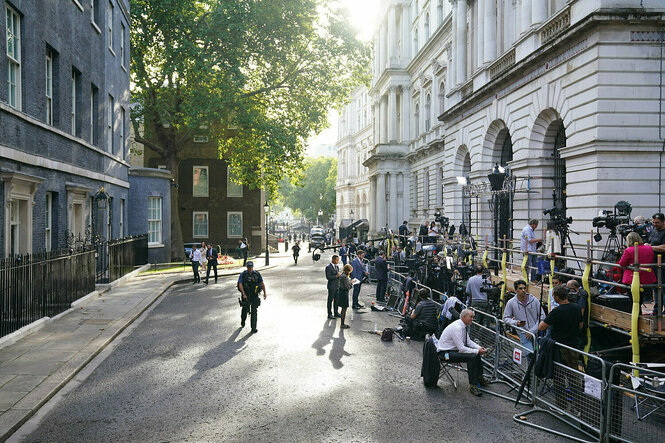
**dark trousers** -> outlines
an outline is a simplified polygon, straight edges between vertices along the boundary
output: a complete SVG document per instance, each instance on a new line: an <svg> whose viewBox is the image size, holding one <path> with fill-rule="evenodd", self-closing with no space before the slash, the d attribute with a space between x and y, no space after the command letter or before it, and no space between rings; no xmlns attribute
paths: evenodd
<svg viewBox="0 0 665 443"><path fill-rule="evenodd" d="M358 299L362 283L359 283L353 286L352 301L352 307L358 306L360 304L359 303Z"/></svg>
<svg viewBox="0 0 665 443"><path fill-rule="evenodd" d="M470 385L478 385L480 382L480 377L482 374L482 362L480 354L470 353L462 353L456 350L451 350L449 351L439 351L439 355L442 360L449 362L466 362L467 366L468 380ZM446 361L445 357L446 353L450 356Z"/></svg>
<svg viewBox="0 0 665 443"><path fill-rule="evenodd" d="M420 320L411 318L409 314L405 317L406 327L406 335L411 337L414 340L423 340L426 334L434 334L436 331L436 326L427 325Z"/></svg>
<svg viewBox="0 0 665 443"><path fill-rule="evenodd" d="M248 255L248 248L244 248L242 249L243 261L243 267L245 266L247 261Z"/></svg>
<svg viewBox="0 0 665 443"><path fill-rule="evenodd" d="M248 296L248 303L244 303L241 312L241 321L243 325L249 312L250 316L250 323L253 330L257 328L257 310L260 304L260 299L258 295L256 296Z"/></svg>
<svg viewBox="0 0 665 443"><path fill-rule="evenodd" d="M555 367L554 384L555 388L555 401L557 406L563 410L566 406L579 408L581 398L583 391L581 375L577 373L560 368ZM562 348L560 350L561 364L576 371L579 371L579 355L577 352Z"/></svg>
<svg viewBox="0 0 665 443"><path fill-rule="evenodd" d="M214 269L215 282L216 284L218 279L217 266L217 259L212 258L214 259L210 259L207 263L206 280L206 284L208 283L209 277L210 272L211 268Z"/></svg>
<svg viewBox="0 0 665 443"><path fill-rule="evenodd" d="M526 265L527 267L527 271L529 274L529 281L532 282L536 281L538 278L537 266L538 256L529 253ZM533 268L529 270L529 267Z"/></svg>
<svg viewBox="0 0 665 443"><path fill-rule="evenodd" d="M385 296L387 288L387 279L382 279L384 280L377 280L376 296L376 300L379 301L385 301Z"/></svg>
<svg viewBox="0 0 665 443"><path fill-rule="evenodd" d="M196 283L200 282L199 268L200 264L198 261L192 261L192 268L194 276L194 283Z"/></svg>
<svg viewBox="0 0 665 443"><path fill-rule="evenodd" d="M339 311L338 312L337 290L328 289L327 309L328 313L329 316L333 314L333 313L337 314ZM334 313L332 310L333 306L334 308Z"/></svg>

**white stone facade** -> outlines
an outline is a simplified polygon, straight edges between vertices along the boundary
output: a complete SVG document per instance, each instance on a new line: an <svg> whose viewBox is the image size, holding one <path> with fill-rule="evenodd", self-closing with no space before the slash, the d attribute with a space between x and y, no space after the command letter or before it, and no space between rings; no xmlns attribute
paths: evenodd
<svg viewBox="0 0 665 443"><path fill-rule="evenodd" d="M611 209L619 199L633 204L633 215L650 215L659 208L659 160L665 129L659 130L660 37L665 23L665 5L659 0L411 0L385 0L374 45L372 100L372 144L361 183L368 188L370 231L386 226L395 230L404 218L414 225L441 209L457 225L470 211L472 234L493 236L488 192L464 199L457 177L466 176L471 184L483 187L495 162L509 168L516 180L512 208L512 233L517 236L528 218L548 219L541 211L554 206L553 189L557 189L559 207L565 203L566 215L574 217L572 229L589 234L592 219L600 209ZM356 185L349 176L338 175L347 185L349 189ZM340 136L340 146L353 146Z"/></svg>

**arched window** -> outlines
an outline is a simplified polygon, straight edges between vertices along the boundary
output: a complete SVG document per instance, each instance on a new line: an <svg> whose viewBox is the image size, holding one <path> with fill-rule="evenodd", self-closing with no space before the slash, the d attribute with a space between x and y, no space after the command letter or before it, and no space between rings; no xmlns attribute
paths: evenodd
<svg viewBox="0 0 665 443"><path fill-rule="evenodd" d="M424 41L426 41L429 39L430 33L430 16L428 12L425 17L424 30Z"/></svg>
<svg viewBox="0 0 665 443"><path fill-rule="evenodd" d="M419 43L418 34L418 30L416 29L414 33L414 51L417 53L419 49Z"/></svg>
<svg viewBox="0 0 665 443"><path fill-rule="evenodd" d="M431 107L431 96L429 93L426 95L425 108L425 132L429 131L430 129Z"/></svg>
<svg viewBox="0 0 665 443"><path fill-rule="evenodd" d="M438 3L437 7L438 23L439 25L443 23L443 0L439 0Z"/></svg>
<svg viewBox="0 0 665 443"><path fill-rule="evenodd" d="M439 85L439 114L443 113L445 109L445 84L442 80Z"/></svg>
<svg viewBox="0 0 665 443"><path fill-rule="evenodd" d="M424 208L429 208L429 197L430 185L429 187L430 180L430 176L429 171L426 171L424 176L423 193L423 204Z"/></svg>
<svg viewBox="0 0 665 443"><path fill-rule="evenodd" d="M553 149L552 156L554 163L554 196L555 200L554 205L560 209L564 218L566 215L566 170L565 159L561 158L560 151L562 148L566 147L566 141L565 128L562 121L560 120L555 124L556 130L556 134Z"/></svg>
<svg viewBox="0 0 665 443"><path fill-rule="evenodd" d="M415 125L414 130L415 128L415 134L417 138L420 134L419 124L420 112L420 108L418 102L415 106Z"/></svg>

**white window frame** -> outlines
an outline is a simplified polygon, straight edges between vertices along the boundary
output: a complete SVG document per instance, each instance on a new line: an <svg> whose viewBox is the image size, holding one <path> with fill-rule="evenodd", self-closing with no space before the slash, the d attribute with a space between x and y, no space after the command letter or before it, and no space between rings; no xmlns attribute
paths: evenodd
<svg viewBox="0 0 665 443"><path fill-rule="evenodd" d="M163 224L163 197L148 197L148 228L149 238L150 240L151 223L158 227L154 230L158 237L155 241L149 241L149 245L162 245L163 243L162 236L163 232L162 228ZM153 201L158 203L158 208L153 208L152 205ZM155 218L152 216L156 214L159 215L159 218Z"/></svg>
<svg viewBox="0 0 665 443"><path fill-rule="evenodd" d="M125 70L126 70L125 63L125 40L126 28L125 24L121 21L121 34L119 43L120 45L120 61L121 67Z"/></svg>
<svg viewBox="0 0 665 443"><path fill-rule="evenodd" d="M231 211L227 212L227 238L243 238L243 212L241 211ZM230 221L231 217L236 215L240 215L240 234L232 234L230 229L231 225Z"/></svg>
<svg viewBox="0 0 665 443"><path fill-rule="evenodd" d="M114 8L113 4L110 0L108 4L107 27L107 41L108 47L111 53L115 56L115 53L113 49L113 24Z"/></svg>
<svg viewBox="0 0 665 443"><path fill-rule="evenodd" d="M119 156L120 158L124 159L125 155L124 156L125 150L125 123L126 113L124 107L121 106L120 109L119 133L120 144L119 149L120 147Z"/></svg>
<svg viewBox="0 0 665 443"><path fill-rule="evenodd" d="M107 109L107 150L109 153L113 153L113 126L114 100L113 96L109 94L108 96Z"/></svg>
<svg viewBox="0 0 665 443"><path fill-rule="evenodd" d="M119 233L118 237L120 238L124 238L125 237L124 228L124 222L125 216L124 218L125 206L125 199L120 199L119 218Z"/></svg>
<svg viewBox="0 0 665 443"><path fill-rule="evenodd" d="M52 248L52 235L53 199L53 195L50 191L46 193L45 208L45 248L46 252L50 252Z"/></svg>
<svg viewBox="0 0 665 443"><path fill-rule="evenodd" d="M192 167L192 197L209 197L210 177L209 171L209 167L207 166L196 166L196 165ZM195 172L197 168L206 171L207 183L205 194L201 193L202 194L197 194L196 192L196 188L194 182L194 178Z"/></svg>
<svg viewBox="0 0 665 443"><path fill-rule="evenodd" d="M98 93L98 89L91 83L90 92L90 111L89 115L90 133L90 144L95 145L96 139L95 141L95 136L97 132L96 123L97 125L97 117L96 119L97 112L97 108L95 105L95 97Z"/></svg>
<svg viewBox="0 0 665 443"><path fill-rule="evenodd" d="M235 186L239 186L231 181L232 173L231 167L227 164L227 187L226 185L227 193L227 197L232 198L244 197L243 196L243 187L244 186L240 185L240 192L238 193L231 193L230 191L231 187L228 185Z"/></svg>
<svg viewBox="0 0 665 443"><path fill-rule="evenodd" d="M46 108L46 117L45 122L49 125L53 125L53 55L51 50L47 48L45 58L45 86Z"/></svg>
<svg viewBox="0 0 665 443"><path fill-rule="evenodd" d="M77 81L76 74L75 70L72 70L71 81L71 134L76 136L77 127L76 120L77 116L76 107L76 93Z"/></svg>
<svg viewBox="0 0 665 443"><path fill-rule="evenodd" d="M193 238L206 238L208 237L209 229L209 215L208 211L194 211L192 214L192 230ZM205 234L196 234L196 216L199 215L205 215L206 224L205 227Z"/></svg>
<svg viewBox="0 0 665 443"><path fill-rule="evenodd" d="M11 27L6 25L6 46L7 68L7 80L8 94L7 103L12 107L16 109L21 110L22 105L21 100L21 39L20 35L21 31L21 20L20 16L15 9L6 4L6 16L5 25L11 23Z"/></svg>

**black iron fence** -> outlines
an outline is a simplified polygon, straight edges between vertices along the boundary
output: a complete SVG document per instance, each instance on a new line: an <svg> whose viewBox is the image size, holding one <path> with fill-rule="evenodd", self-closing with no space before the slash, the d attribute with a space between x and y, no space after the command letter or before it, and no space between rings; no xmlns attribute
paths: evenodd
<svg viewBox="0 0 665 443"><path fill-rule="evenodd" d="M72 302L95 290L95 250L87 249L78 252L58 251L28 255L18 255L0 261L0 337L11 333L43 317L52 317L68 309Z"/></svg>
<svg viewBox="0 0 665 443"><path fill-rule="evenodd" d="M118 279L132 271L137 267L148 263L148 237L146 233L144 235L128 237L109 241L99 241L96 247L97 254L96 279L97 283L109 283Z"/></svg>

